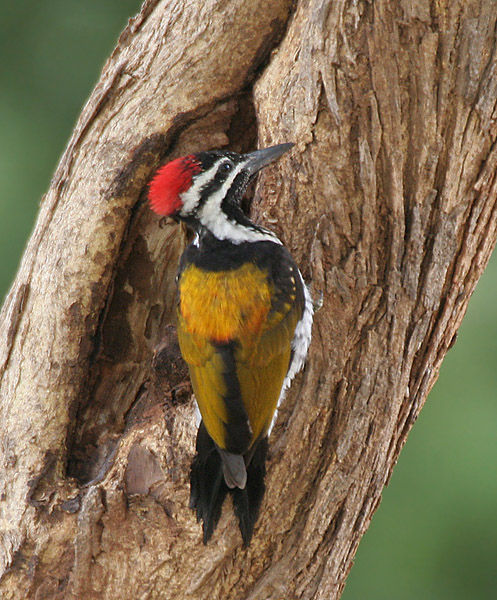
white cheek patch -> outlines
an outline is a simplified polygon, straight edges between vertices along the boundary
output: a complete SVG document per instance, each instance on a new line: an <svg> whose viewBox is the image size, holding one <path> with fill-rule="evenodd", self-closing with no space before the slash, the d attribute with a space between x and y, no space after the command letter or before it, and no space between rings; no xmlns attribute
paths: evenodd
<svg viewBox="0 0 497 600"><path fill-rule="evenodd" d="M202 187L214 177L219 165L219 160L210 169L196 177L192 186L184 193L180 194L180 198L183 204L181 212L184 216L191 214L197 207L200 201Z"/></svg>
<svg viewBox="0 0 497 600"><path fill-rule="evenodd" d="M208 223L214 222L216 219L220 219L218 214L222 212L221 205L231 186L238 175L244 167L244 163L239 163L229 175L219 189L207 199L199 214L200 221L208 228ZM220 163L215 164L216 169L219 167Z"/></svg>
<svg viewBox="0 0 497 600"><path fill-rule="evenodd" d="M234 244L239 244L245 242L250 242L268 241L282 245L282 243L275 234L262 228L257 229L244 225L239 224L235 221L228 218L225 213L221 211L214 220L206 219L202 216L199 221L218 239L223 240L228 240Z"/></svg>
<svg viewBox="0 0 497 600"><path fill-rule="evenodd" d="M207 229L217 238L221 240L227 239L236 244L244 242L269 241L280 244L282 243L272 232L249 226L240 224L233 220L230 220L221 207L222 203L234 181L245 165L242 163L237 166L217 191L209 197L199 213L198 217L202 225Z"/></svg>

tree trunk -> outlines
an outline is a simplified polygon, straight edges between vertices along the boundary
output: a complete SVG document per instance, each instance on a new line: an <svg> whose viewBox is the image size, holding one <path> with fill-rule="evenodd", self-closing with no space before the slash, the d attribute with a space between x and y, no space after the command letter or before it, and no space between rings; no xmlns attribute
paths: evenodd
<svg viewBox="0 0 497 600"><path fill-rule="evenodd" d="M497 221L497 43L495 3L491 0L375 0L242 0L222 1L147 0L123 34L80 118L45 198L17 277L0 316L1 598L133 598L273 600L339 598L357 549L408 434L436 378L443 357L454 340L470 296L495 244ZM188 475L195 434L192 399L174 337L175 270L186 237L183 230L167 220L159 222L146 205L146 184L160 162L193 151L225 146L238 151L294 140L297 148L261 176L252 204L252 215L275 231L289 247L323 307L316 315L308 365L292 386L271 436L266 497L251 546L245 550L229 503L211 543L203 547L200 528L188 506Z"/></svg>

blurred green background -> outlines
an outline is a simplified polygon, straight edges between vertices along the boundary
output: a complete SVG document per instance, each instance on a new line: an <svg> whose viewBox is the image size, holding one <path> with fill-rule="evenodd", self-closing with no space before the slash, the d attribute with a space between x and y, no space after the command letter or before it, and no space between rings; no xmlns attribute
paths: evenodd
<svg viewBox="0 0 497 600"><path fill-rule="evenodd" d="M497 597L497 470L496 466L497 386L497 262L494 258L481 280L473 297L456 345L447 355L439 380L410 436L380 507L368 532L361 543L343 598L347 600L363 599L438 600L488 599ZM0 0L0 257L0 298L5 294L15 273L22 250L33 224L39 203L82 106L97 79L101 69L127 19L140 8L138 0L20 0L16 2Z"/></svg>

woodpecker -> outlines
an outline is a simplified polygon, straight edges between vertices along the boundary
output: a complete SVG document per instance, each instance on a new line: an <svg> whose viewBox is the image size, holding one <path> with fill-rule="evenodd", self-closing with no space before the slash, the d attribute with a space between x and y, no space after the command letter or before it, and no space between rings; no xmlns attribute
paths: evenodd
<svg viewBox="0 0 497 600"><path fill-rule="evenodd" d="M244 544L250 543L265 489L265 465L268 448L268 437L275 419L278 406L293 377L303 366L311 337L313 306L310 294L291 255L273 232L254 223L245 215L240 206L243 195L250 181L259 170L277 159L294 145L287 143L245 154L217 150L188 155L174 160L159 168L149 186L150 207L157 213L185 223L195 234L194 240L185 250L180 260L178 275L177 333L181 352L188 366L193 389L201 418L190 475L190 506L203 523L203 542L208 542L218 522L225 497L230 492Z"/></svg>

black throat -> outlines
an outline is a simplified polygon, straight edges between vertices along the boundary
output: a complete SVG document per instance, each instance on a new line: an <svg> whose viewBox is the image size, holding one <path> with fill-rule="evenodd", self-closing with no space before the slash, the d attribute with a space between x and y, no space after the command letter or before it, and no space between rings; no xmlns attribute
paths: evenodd
<svg viewBox="0 0 497 600"><path fill-rule="evenodd" d="M251 262L263 268L273 264L274 258L282 253L288 254L282 245L271 241L245 242L236 244L228 239L220 240L205 228L201 228L198 234L198 239L188 246L181 258L180 271L188 264L193 263L199 268L209 271L218 271L238 269L245 263Z"/></svg>

